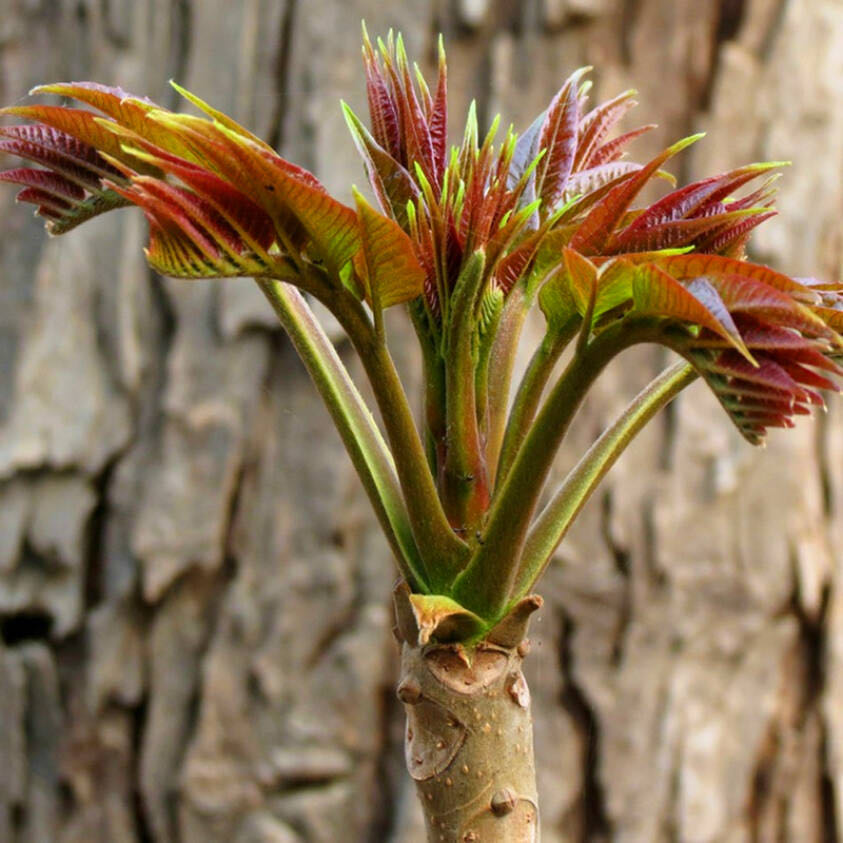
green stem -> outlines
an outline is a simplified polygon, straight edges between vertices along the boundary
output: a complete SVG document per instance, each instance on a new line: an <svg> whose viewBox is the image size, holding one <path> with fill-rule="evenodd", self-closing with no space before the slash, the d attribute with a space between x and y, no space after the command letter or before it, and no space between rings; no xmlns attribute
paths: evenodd
<svg viewBox="0 0 843 843"><path fill-rule="evenodd" d="M606 329L588 344L581 354L575 356L549 395L519 450L510 472L495 499L481 545L454 585L452 596L464 606L484 618L497 619L508 603L528 527L556 453L573 418L587 391L609 361L623 350L634 344L654 340L657 336L653 321L645 317L633 320L624 319Z"/></svg>
<svg viewBox="0 0 843 843"><path fill-rule="evenodd" d="M447 363L445 368L446 390L446 447L444 471L443 502L451 524L459 532L472 536L488 508L489 495L484 454L481 444L476 404L475 379L476 358L475 349L476 327L476 306L484 279L485 255L478 251L469 258L457 281L451 298L445 330L445 340Z"/></svg>
<svg viewBox="0 0 843 843"><path fill-rule="evenodd" d="M426 323L426 315L420 314L411 307L410 312L422 353L424 440L430 471L438 481L444 458L446 431L446 406L444 361L439 350L439 344L429 335Z"/></svg>
<svg viewBox="0 0 843 843"><path fill-rule="evenodd" d="M425 563L429 587L433 593L444 593L467 562L470 555L468 545L453 532L444 512L404 390L393 361L385 346L357 341L352 338L361 358L378 404L390 444L413 528L415 539Z"/></svg>
<svg viewBox="0 0 843 843"><path fill-rule="evenodd" d="M401 573L415 591L425 586L424 567L415 543L391 456L374 419L330 341L301 294L294 287L275 279L257 278L257 283L272 306L323 399L339 432L389 542Z"/></svg>
<svg viewBox="0 0 843 843"><path fill-rule="evenodd" d="M492 489L496 486L496 473L504 437L512 376L518 345L530 303L523 285L518 284L511 290L504 305L496 335L490 353L488 391L488 431L486 445L486 461L489 476L488 481Z"/></svg>
<svg viewBox="0 0 843 843"><path fill-rule="evenodd" d="M452 530L444 513L405 391L387 347L376 338L372 324L360 301L318 267L309 264L305 273L280 280L288 280L313 295L330 309L345 330L360 358L380 412L400 483L417 547L423 560L427 586L435 594L447 589L469 558L471 549Z"/></svg>
<svg viewBox="0 0 843 843"><path fill-rule="evenodd" d="M481 437L485 442L488 432L489 420L488 389L489 385L491 354L492 348L499 326L503 302L501 302L501 307L496 310L483 328L479 336L478 362L475 375L476 413L481 432Z"/></svg>
<svg viewBox="0 0 843 843"><path fill-rule="evenodd" d="M686 387L699 376L692 366L681 360L662 373L637 395L615 422L601 434L572 470L537 518L528 535L517 576L512 599L513 603L528 593L542 574L569 527L602 479L608 472L631 441L659 410L666 406Z"/></svg>
<svg viewBox="0 0 843 843"><path fill-rule="evenodd" d="M496 478L498 483L502 483L507 475L518 450L534 418L547 382L562 353L570 341L576 334L580 321L579 317L575 317L556 330L548 329L539 346L534 353L517 391L509 416L504 437Z"/></svg>

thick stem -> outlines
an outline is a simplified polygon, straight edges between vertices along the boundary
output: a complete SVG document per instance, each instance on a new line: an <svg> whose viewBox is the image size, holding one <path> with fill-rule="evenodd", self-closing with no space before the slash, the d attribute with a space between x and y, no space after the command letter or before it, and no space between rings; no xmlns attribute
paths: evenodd
<svg viewBox="0 0 843 843"><path fill-rule="evenodd" d="M426 820L428 839L431 843L532 843L539 840L538 810L529 690L520 668L527 646L506 647L485 641L469 651L458 644L417 646L404 642L402 652L402 671L397 693L406 710L405 752L408 771L415 782Z"/></svg>
<svg viewBox="0 0 843 843"><path fill-rule="evenodd" d="M496 478L498 485L504 481L519 448L534 418L547 382L562 353L577 331L580 320L578 316L555 331L548 330L539 346L534 353L517 391L506 427Z"/></svg>
<svg viewBox="0 0 843 843"><path fill-rule="evenodd" d="M488 469L490 486L495 487L496 481L495 475L497 468L504 437L512 376L519 341L530 303L522 286L518 285L510 293L505 303L490 354L488 390L488 413L489 421L486 445L486 461Z"/></svg>
<svg viewBox="0 0 843 843"><path fill-rule="evenodd" d="M471 536L479 525L489 505L489 488L477 414L475 374L477 362L475 351L477 302L484 280L485 255L477 251L469 259L459 276L451 299L445 332L447 364L445 368L446 396L446 447L442 494L443 504L451 524L459 534Z"/></svg>

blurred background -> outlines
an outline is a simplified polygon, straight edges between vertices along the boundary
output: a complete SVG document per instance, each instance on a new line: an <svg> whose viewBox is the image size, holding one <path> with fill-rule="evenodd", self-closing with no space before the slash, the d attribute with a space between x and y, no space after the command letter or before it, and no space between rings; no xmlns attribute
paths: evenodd
<svg viewBox="0 0 843 843"><path fill-rule="evenodd" d="M145 224L139 212L119 211L51 242L9 189L0 194L0 840L18 843L422 843L413 790L404 776L389 597L393 576L389 554L326 413L269 311L249 281L179 283L154 276L144 263ZM585 511L541 585L547 603L535 624L528 670L534 698L544 840L548 843L731 843L741 841L826 843L843 838L843 402L833 397L828 414L772 437L765 452L743 444L706 390L697 384L639 438ZM661 124L634 148L638 159L700 128L709 136L672 167L683 180L764 158L794 160L781 182L780 213L755 236L753 257L796 275L840 276L843 255L843 0L242 0L0 0L0 100L13 104L38 82L93 78L177 106L166 80L177 79L317 173L342 198L365 179L340 115L340 96L365 113L359 50L360 18L374 35L400 28L412 54L429 66L439 30L446 35L450 63L452 132L459 132L468 100L475 97L483 124L499 111L523 130L576 66L593 64L596 99L638 87L637 121ZM629 354L603 377L559 457L560 473L666 358L647 349ZM393 313L397 352L410 373L415 360L405 323Z"/></svg>

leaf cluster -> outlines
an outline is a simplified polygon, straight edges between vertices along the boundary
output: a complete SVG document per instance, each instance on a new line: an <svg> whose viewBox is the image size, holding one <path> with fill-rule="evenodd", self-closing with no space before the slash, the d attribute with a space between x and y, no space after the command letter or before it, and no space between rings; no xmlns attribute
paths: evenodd
<svg viewBox="0 0 843 843"><path fill-rule="evenodd" d="M353 206L340 202L309 172L286 160L256 136L191 93L174 86L203 116L173 112L119 89L86 82L44 85L32 93L72 99L81 105L16 105L0 113L29 122L0 127L0 150L35 164L0 172L0 180L20 185L18 200L35 204L52 234L61 234L105 211L131 204L141 208L149 222L148 262L159 273L184 278L254 276L306 364L343 438L407 582L417 594L442 595L450 619L470 617L471 636L481 635L524 600L592 490L643 424L698 375L704 378L742 435L756 445L771 427L792 427L794 417L823 404L819 391L834 388L843 312L840 284L798 279L745 259L750 231L773 215L777 162L752 164L677 187L663 167L702 136L684 138L642 164L626 158L628 146L653 126L612 133L636 102L634 90L589 108L587 68L574 72L523 135L494 123L482 135L472 106L460 144L448 147L447 64L440 42L437 79L431 87L407 57L400 35L373 44L364 31L363 56L370 125L342 104L352 139L362 159L376 205L355 189ZM639 342L662 344L687 360L657 378L595 443L541 512L538 505L555 454L578 407L608 361ZM390 355L382 311L397 304L406 306L421 346L424 371L423 418L418 426ZM322 301L338 318L360 356L381 415L381 430L301 293ZM514 362L526 314L536 304L544 315L547 329L520 383L513 384ZM669 190L652 204L639 204L646 187L669 182Z"/></svg>

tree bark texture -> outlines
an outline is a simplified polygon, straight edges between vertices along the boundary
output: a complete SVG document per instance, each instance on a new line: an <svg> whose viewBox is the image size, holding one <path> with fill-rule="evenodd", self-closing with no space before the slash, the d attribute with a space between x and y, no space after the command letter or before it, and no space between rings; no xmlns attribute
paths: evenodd
<svg viewBox="0 0 843 843"><path fill-rule="evenodd" d="M0 202L0 840L18 843L315 843L325 841L420 843L426 835L412 782L403 769L404 710L394 691L402 667L391 630L391 560L327 415L258 291L248 281L185 283L154 277L142 259L145 225L138 212L116 212L55 241L3 190ZM829 843L843 838L843 404L833 398L827 415L772 438L765 452L744 445L701 384L694 386L641 436L590 503L540 586L546 602L532 624L533 652L524 664L533 695L542 839L548 843L730 843L778 841ZM166 79L175 78L258 132L347 198L349 180L365 183L337 103L340 95L364 111L358 32L361 17L376 34L400 27L412 53L430 61L439 29L448 38L454 131L471 96L484 123L498 110L523 129L573 68L592 63L598 98L637 86L641 121L661 124L637 149L642 155L703 127L710 135L677 165L682 179L763 158L794 160L781 183L780 214L758 233L754 257L797 274L840 275L843 258L843 0L343 0L1 0L0 99L14 103L39 81L97 79L176 105ZM581 414L559 458L560 474L666 358L646 348L610 368ZM394 313L389 327L408 372L416 362L406 324Z"/></svg>

